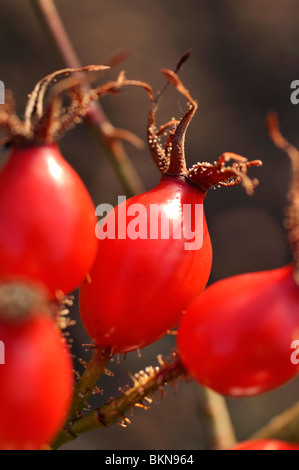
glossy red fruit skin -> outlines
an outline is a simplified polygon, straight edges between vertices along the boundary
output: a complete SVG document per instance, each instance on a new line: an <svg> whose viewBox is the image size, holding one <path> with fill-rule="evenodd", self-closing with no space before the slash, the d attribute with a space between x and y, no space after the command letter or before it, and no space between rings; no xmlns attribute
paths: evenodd
<svg viewBox="0 0 299 470"><path fill-rule="evenodd" d="M42 445L50 443L56 436L67 417L68 410L70 406L73 390L73 365L68 346L63 340L60 332L50 317L33 315L30 319L15 323L7 323L0 320L0 338L5 348L5 364L0 364L0 450L39 450Z"/></svg>
<svg viewBox="0 0 299 470"><path fill-rule="evenodd" d="M95 234L96 219L94 205L80 177L62 156L56 144L37 146L29 146L25 148L14 148L8 161L0 173L0 279L15 278L44 283L53 298L58 290L66 294L75 289L83 280L90 268L96 255L97 241Z"/></svg>
<svg viewBox="0 0 299 470"><path fill-rule="evenodd" d="M258 440L250 440L242 442L238 444L229 450L271 450L269 451L278 450L299 450L299 445L277 440L267 439L262 439Z"/></svg>
<svg viewBox="0 0 299 470"><path fill-rule="evenodd" d="M92 283L84 282L79 291L79 305L82 321L89 336L100 346L111 346L116 354L141 348L152 343L165 335L168 330L176 326L180 319L183 311L189 303L206 285L210 272L212 260L212 251L210 239L204 216L203 217L203 244L199 250L184 250L185 239L129 239L100 239L97 257L90 274ZM163 176L159 184L152 190L124 201L127 208L135 204L143 204L148 210L150 204L173 203L174 199L181 204L202 204L205 194L183 178ZM176 215L181 223L182 217L180 212ZM116 206L116 214L120 206Z"/></svg>
<svg viewBox="0 0 299 470"><path fill-rule="evenodd" d="M210 286L190 305L179 326L177 342L181 360L192 377L200 383L224 395L235 397L250 396L269 391L287 382L298 373L299 366L291 362L291 342L299 338L299 288L293 280L293 266L289 265L278 269L235 276L218 282Z"/></svg>

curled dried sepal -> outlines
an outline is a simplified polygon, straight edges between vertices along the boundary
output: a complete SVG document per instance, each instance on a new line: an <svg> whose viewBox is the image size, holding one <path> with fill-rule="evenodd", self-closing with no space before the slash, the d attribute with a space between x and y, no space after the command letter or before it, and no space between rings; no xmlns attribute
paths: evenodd
<svg viewBox="0 0 299 470"><path fill-rule="evenodd" d="M294 276L295 281L299 286L299 150L285 139L281 133L279 126L278 115L274 112L270 112L267 117L267 124L269 135L276 147L284 151L289 156L292 167L292 177L288 193L288 198L289 204L286 211L285 225L288 231L289 241L295 263Z"/></svg>
<svg viewBox="0 0 299 470"><path fill-rule="evenodd" d="M83 85L86 80L82 76L83 72L96 72L109 69L109 66L104 66L100 65L98 66L93 65L74 69L70 68L66 68L55 72L46 76L37 83L29 97L25 111L25 127L30 128L32 118L35 114L40 119L43 114L43 104L46 92L48 91L51 86L56 87L56 92L54 88L54 94L60 94L73 86ZM58 79L63 79L63 83L61 82L57 83Z"/></svg>
<svg viewBox="0 0 299 470"><path fill-rule="evenodd" d="M155 116L156 110L156 104L151 109L149 115L147 131L147 139L150 150L154 161L156 165L159 169L162 174L167 172L169 165L169 161L170 161L168 148L163 148L160 137L161 135L161 128L157 131L156 124ZM176 123L168 123L168 126L163 126L165 131L171 127L176 127Z"/></svg>
<svg viewBox="0 0 299 470"><path fill-rule="evenodd" d="M188 100L190 108L180 121L172 120L160 127L160 129L156 130L155 114L157 110L157 105L155 102L150 111L148 126L148 142L154 161L162 173L173 175L185 175L187 170L186 165L184 146L185 142L185 136L187 128L193 117L197 109L197 102L192 98L190 94L174 71L167 69L162 69L162 72L170 83ZM160 139L160 134L171 127L173 127L173 129L170 133L165 147L163 149Z"/></svg>
<svg viewBox="0 0 299 470"><path fill-rule="evenodd" d="M4 106L0 109L0 126L6 133L11 143L22 145L29 144L50 143L56 141L69 129L86 117L91 103L107 94L118 94L123 87L136 86L145 89L151 100L153 99L151 87L147 83L136 80L130 80L126 78L124 72L120 73L117 80L106 83L93 89L89 87L89 82L97 76L98 72L105 71L111 67L98 64L74 69L69 68L57 71L45 77L37 83L28 100L25 112L25 117L23 122L15 115L12 107ZM140 141L134 138L122 130L116 138L124 138L140 146Z"/></svg>
<svg viewBox="0 0 299 470"><path fill-rule="evenodd" d="M94 89L87 89L80 83L71 84L66 90L64 88L57 88L55 93L52 97L50 106L36 127L34 140L39 140L40 134L44 140L43 128L46 128L48 132L48 140L56 140L71 127L82 120L88 113L89 107L92 102L97 100L108 94L116 94L120 93L121 89L125 87L134 86L140 87L146 91L152 101L152 89L147 83L140 81L127 79L123 70L115 81L111 81ZM54 122L59 123L59 129L54 129L53 133L49 132L50 128L48 124L47 114L55 107L59 110L59 114L55 116ZM66 91L70 97L70 106L64 109L59 102ZM117 138L123 138L132 142L132 136L133 135L121 130ZM136 145L137 138L133 141Z"/></svg>
<svg viewBox="0 0 299 470"><path fill-rule="evenodd" d="M95 89L90 91L90 100L93 101L100 98L105 95L109 93L110 94L118 94L123 87L134 86L140 87L144 89L147 93L151 101L153 100L153 95L151 86L147 83L139 80L131 80L126 78L124 71L121 71L117 78L117 80L109 82L103 85L102 85Z"/></svg>
<svg viewBox="0 0 299 470"><path fill-rule="evenodd" d="M185 151L185 137L187 129L198 107L196 99L194 100L175 72L167 69L162 69L162 72L170 83L175 87L177 91L187 99L189 108L180 121L172 120L163 125L158 130L156 127L155 116L157 109L157 100L154 102L149 114L148 129L148 141L152 156L155 162L162 174L174 175L187 177L190 181L200 187L203 191L207 191L211 186L231 186L242 183L248 194L252 194L254 189L259 182L255 179L251 180L246 174L249 167L262 165L261 160L255 160L250 162L245 158L237 154L226 152L220 156L218 162L210 163L198 163L188 170L186 166ZM171 128L167 141L163 148L160 138L161 134ZM234 162L229 166L225 166L228 161Z"/></svg>
<svg viewBox="0 0 299 470"><path fill-rule="evenodd" d="M258 179L250 179L247 174L247 169L253 166L261 166L262 162L259 160L249 161L245 158L239 155L228 152L223 154L219 157L218 162L214 162L213 164L207 162L195 164L187 173L187 177L190 181L198 186L205 191L214 186L233 186L237 184L242 183L248 195L252 195L254 190L258 183ZM225 164L230 161L234 162L228 166Z"/></svg>
<svg viewBox="0 0 299 470"><path fill-rule="evenodd" d="M24 131L24 125L22 121L17 117L9 106L7 104L3 105L0 105L0 127L8 137L5 140L5 145L7 145L9 140L10 140L15 136L19 135L23 135Z"/></svg>

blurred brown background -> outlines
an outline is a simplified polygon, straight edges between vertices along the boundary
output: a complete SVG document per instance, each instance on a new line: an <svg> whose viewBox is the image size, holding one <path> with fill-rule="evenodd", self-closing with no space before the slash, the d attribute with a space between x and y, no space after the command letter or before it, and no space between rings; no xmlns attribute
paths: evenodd
<svg viewBox="0 0 299 470"><path fill-rule="evenodd" d="M282 224L290 171L288 158L274 147L267 134L264 123L266 114L271 108L278 111L283 131L287 138L298 146L299 107L290 103L290 82L299 78L298 63L299 18L297 0L278 2L267 0L204 0L180 2L176 0L108 0L60 0L56 3L69 34L83 64L103 64L120 49L128 49L131 54L122 66L127 72L128 78L137 78L149 82L157 92L165 83L160 71L162 67L173 68L183 53L191 47L192 53L180 76L191 93L199 102L199 109L187 133L187 158L190 166L198 160L213 161L224 151L239 153L251 159L261 158L265 165L260 169L252 169L251 174L259 178L260 184L252 197L247 196L242 187L211 190L206 199L205 208L214 250L214 262L210 281L247 271L275 268L291 260L286 235ZM64 449L201 449L203 445L196 386L192 383L179 385L177 395L170 389L165 399L149 411L137 410L130 426L125 430L115 425L104 431L93 432L79 438ZM49 41L35 15L28 0L2 0L0 4L0 79L14 92L20 116L23 112L27 94L41 77L65 65ZM61 140L61 150L77 170L88 187L96 205L102 202L116 203L123 191L105 158L85 126L81 124ZM256 398L227 400L239 440L244 439L275 415L298 399L299 381L295 380L278 390ZM105 97L101 104L114 125L126 128L145 140L149 102L143 91L130 89L118 97ZM128 381L128 371L134 372L149 364L155 364L157 352L167 353L174 345L174 338L170 336L142 351L142 359L132 353L118 364L111 364L116 378L105 377L100 384L106 391L92 403L103 403ZM159 176L146 147L142 152L125 144L126 149L148 190L159 181ZM161 123L173 116L180 117L185 108L185 101L169 88L161 105L157 120ZM71 315L77 319L77 326L71 328L75 354L86 359L90 356L79 346L88 341L74 307ZM106 78L116 77L118 70L112 70Z"/></svg>

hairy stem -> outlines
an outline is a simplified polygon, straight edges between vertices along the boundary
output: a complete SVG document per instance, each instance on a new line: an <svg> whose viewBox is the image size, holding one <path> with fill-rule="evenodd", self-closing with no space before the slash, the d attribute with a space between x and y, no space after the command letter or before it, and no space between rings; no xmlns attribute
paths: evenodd
<svg viewBox="0 0 299 470"><path fill-rule="evenodd" d="M171 361L166 361L159 357L159 367L149 367L131 377L134 385L130 388L125 388L120 396L108 402L104 405L78 418L66 429L62 432L52 446L53 449L57 449L68 442L72 441L81 434L92 430L104 428L114 423L125 426L131 422L124 414L136 407L140 407L147 409L149 404L153 401L151 394L155 399L159 399L156 394L159 393L162 399L165 393L164 386L168 384L175 386L177 380L187 378L187 374L176 353L174 353Z"/></svg>
<svg viewBox="0 0 299 470"><path fill-rule="evenodd" d="M81 412L84 407L87 400L91 394L99 378L103 373L107 364L112 357L111 348L106 348L104 349L96 349L82 376L81 376L76 385L71 409L69 413L68 420L70 424L79 416Z"/></svg>
<svg viewBox="0 0 299 470"><path fill-rule="evenodd" d="M138 194L144 191L144 187L136 171L124 149L122 144L117 136L116 130L109 120L101 107L98 103L94 103L90 106L92 111L88 115L87 124L94 135L98 144L105 150L105 153L128 197ZM37 15L44 29L67 66L71 68L80 68L81 64L68 35L53 0L30 0L31 4Z"/></svg>

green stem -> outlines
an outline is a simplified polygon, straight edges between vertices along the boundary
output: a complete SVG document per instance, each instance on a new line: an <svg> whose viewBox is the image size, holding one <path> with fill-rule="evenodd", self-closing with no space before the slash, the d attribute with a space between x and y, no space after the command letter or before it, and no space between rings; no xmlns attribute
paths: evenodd
<svg viewBox="0 0 299 470"><path fill-rule="evenodd" d="M227 406L225 398L210 389L204 387L198 386L199 411L200 419L202 423L204 438L204 446L205 450L220 450L229 448L236 444L237 441L234 429Z"/></svg>
<svg viewBox="0 0 299 470"><path fill-rule="evenodd" d="M299 443L299 402L289 408L279 415L271 419L270 422L249 438L251 439L274 439Z"/></svg>
<svg viewBox="0 0 299 470"><path fill-rule="evenodd" d="M120 140L116 137L117 131L108 119L99 103L94 103L86 121L87 124L96 138L96 142L105 150L105 154L128 197L131 197L144 191L144 187ZM53 0L30 0L32 6L43 28L46 32L52 43L60 55L67 66L71 68L77 68L81 67L81 63L68 35Z"/></svg>
<svg viewBox="0 0 299 470"><path fill-rule="evenodd" d="M94 353L84 372L78 381L75 387L72 404L65 427L58 435L52 447L53 449L60 447L60 442L65 443L71 441L70 436L72 436L71 429L74 421L76 421L80 415L85 405L87 400L92 393L100 376L105 372L105 368L112 356L111 348L106 348L104 349L95 349Z"/></svg>
<svg viewBox="0 0 299 470"><path fill-rule="evenodd" d="M126 426L131 421L124 416L127 411L132 410L134 406L141 407L147 409L149 404L153 401L149 396L152 395L157 399L156 392L160 393L162 399L165 393L164 386L168 384L175 384L179 378L186 378L186 372L177 355L174 353L172 362L165 362L161 357L159 358L160 367L148 367L132 377L133 383L133 387L123 391L120 396L108 402L103 406L92 411L76 419L69 427L60 434L58 438L52 446L53 449L57 449L68 442L72 441L81 434L92 430L104 428L116 422L122 426Z"/></svg>
<svg viewBox="0 0 299 470"><path fill-rule="evenodd" d="M103 349L96 349L84 372L78 381L75 388L72 405L71 409L69 413L68 420L69 426L79 416L85 405L87 400L92 393L95 386L97 382L100 377L104 372L107 364L112 356L111 352L111 348L107 348Z"/></svg>

